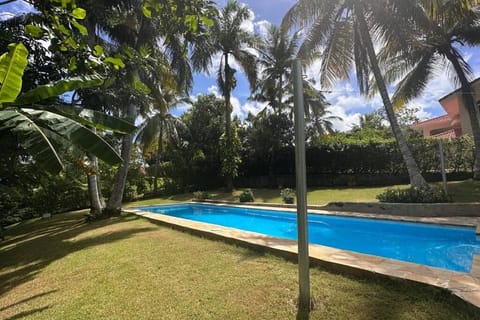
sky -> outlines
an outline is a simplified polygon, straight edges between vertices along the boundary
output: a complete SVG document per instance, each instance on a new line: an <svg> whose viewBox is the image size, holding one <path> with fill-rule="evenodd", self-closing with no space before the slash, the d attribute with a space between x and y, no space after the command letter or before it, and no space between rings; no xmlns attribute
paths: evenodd
<svg viewBox="0 0 480 320"><path fill-rule="evenodd" d="M360 95L354 79L348 81L339 81L333 87L323 92L331 105L328 109L332 115L339 117L342 121L334 121L334 128L341 131L346 131L359 122L359 117L363 114L371 112L383 106L379 96L368 99ZM264 32L266 26L270 23L279 24L287 10L294 4L296 0L237 0L252 9L252 18L244 24L244 28L259 33ZM409 103L409 107L417 107L421 110L416 115L422 120L441 115L445 113L437 100L456 89L445 73L441 73L432 79L421 97ZM237 72L237 86L232 93L232 104L234 108L233 113L242 119L250 112L254 114L263 109L265 105L249 100L250 95L248 82L241 72ZM199 94L213 93L219 96L219 91L216 85L216 71L221 57L217 56L213 59L214 63L209 74L196 74L194 78L194 87L191 94L193 99ZM462 49L463 56L469 63L473 69L475 78L480 76L480 48L474 49ZM28 5L19 0L4 6L0 7L0 19L5 19L17 13L28 11ZM307 69L307 75L318 80L319 72L318 63ZM187 110L189 106L179 106L173 113L177 116ZM215 0L220 7L225 6L226 0Z"/></svg>
<svg viewBox="0 0 480 320"><path fill-rule="evenodd" d="M340 117L341 121L334 121L334 128L341 131L346 131L359 122L360 115L371 112L384 106L378 94L370 100L360 95L354 79L350 81L340 81L332 88L325 90L324 94L331 105L329 109L332 115ZM440 74L431 80L422 96L410 102L409 107L419 107L418 117L422 120L441 115L445 113L438 100L447 94L456 89L446 74ZM238 0L252 9L253 16L246 29L252 28L257 32L261 31L267 22L279 25L283 16L295 2L295 0ZM242 117L246 116L249 111L254 113L262 110L264 106L248 100L249 92L248 85L244 77L240 77L238 83L232 95L233 99L234 113ZM194 89L194 94L207 92L218 93L215 83L215 72L210 77L203 75L199 76ZM480 77L480 48L462 50L463 55L470 64L474 72L474 78ZM307 75L315 79L319 77L319 65L315 64L307 70ZM217 0L219 7L223 7L227 0Z"/></svg>

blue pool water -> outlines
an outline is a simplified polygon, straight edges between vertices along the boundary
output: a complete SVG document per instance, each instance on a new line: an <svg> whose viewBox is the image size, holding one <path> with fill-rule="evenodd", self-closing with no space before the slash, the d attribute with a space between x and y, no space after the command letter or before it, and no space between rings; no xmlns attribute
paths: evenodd
<svg viewBox="0 0 480 320"><path fill-rule="evenodd" d="M395 222L383 220L308 214L309 243L316 244L394 259L463 272L470 272L473 254L480 254L480 240L476 239L475 228L442 226L416 223ZM198 204L175 204L158 206L140 207L136 209L151 212L255 232L276 237L297 240L297 234L296 213L282 212L262 209L244 208Z"/></svg>

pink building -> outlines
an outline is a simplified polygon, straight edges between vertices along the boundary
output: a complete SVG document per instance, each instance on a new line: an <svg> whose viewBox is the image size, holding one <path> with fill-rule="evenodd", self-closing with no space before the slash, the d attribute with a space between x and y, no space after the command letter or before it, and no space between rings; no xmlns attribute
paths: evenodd
<svg viewBox="0 0 480 320"><path fill-rule="evenodd" d="M457 137L466 134L472 134L469 114L464 105L462 97L461 90L457 89L440 99L439 102L445 110L447 114L424 121L413 124L411 127L416 130L422 131L424 137L445 138ZM472 88L474 92L474 97L475 101L480 101L480 77L471 82Z"/></svg>

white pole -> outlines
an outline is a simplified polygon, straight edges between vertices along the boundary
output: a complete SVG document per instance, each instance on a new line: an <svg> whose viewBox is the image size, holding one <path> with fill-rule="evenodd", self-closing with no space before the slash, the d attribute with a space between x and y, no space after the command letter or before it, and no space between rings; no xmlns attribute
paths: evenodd
<svg viewBox="0 0 480 320"><path fill-rule="evenodd" d="M300 61L297 58L293 63L294 89L294 93L295 133L296 173L297 216L298 240L298 254L299 276L299 311L308 312L310 309L310 290L309 267L308 233L307 218L306 181L305 141L305 125L304 110L303 87L302 69Z"/></svg>

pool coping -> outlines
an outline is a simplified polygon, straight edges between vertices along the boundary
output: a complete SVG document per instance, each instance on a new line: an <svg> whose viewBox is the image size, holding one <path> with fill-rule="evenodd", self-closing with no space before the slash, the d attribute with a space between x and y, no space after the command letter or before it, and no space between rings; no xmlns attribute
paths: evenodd
<svg viewBox="0 0 480 320"><path fill-rule="evenodd" d="M311 262L338 271L373 274L402 279L425 284L448 290L454 295L471 304L480 308L480 256L474 254L471 272L467 273L458 272L365 254L314 244L309 244L309 253ZM146 218L151 221L177 229L208 237L259 249L268 251L290 259L297 258L297 242L293 240L283 239L252 232L196 221L143 211L139 209L127 208L124 211ZM368 218L368 214L355 213L327 212L322 211L321 214L360 217ZM263 206L259 208L283 211L296 211L292 208L267 207ZM462 224L458 221L443 223L449 225L459 225L472 227L472 223ZM209 203L209 205L228 206L250 208L253 206L247 206L227 204L215 204ZM425 223L425 217L421 217L420 220L412 220L410 216L404 221ZM319 210L308 210L313 213L320 213ZM442 220L438 222L429 222L442 224ZM372 218L381 219L378 215ZM194 203L198 202L186 202L185 204Z"/></svg>

